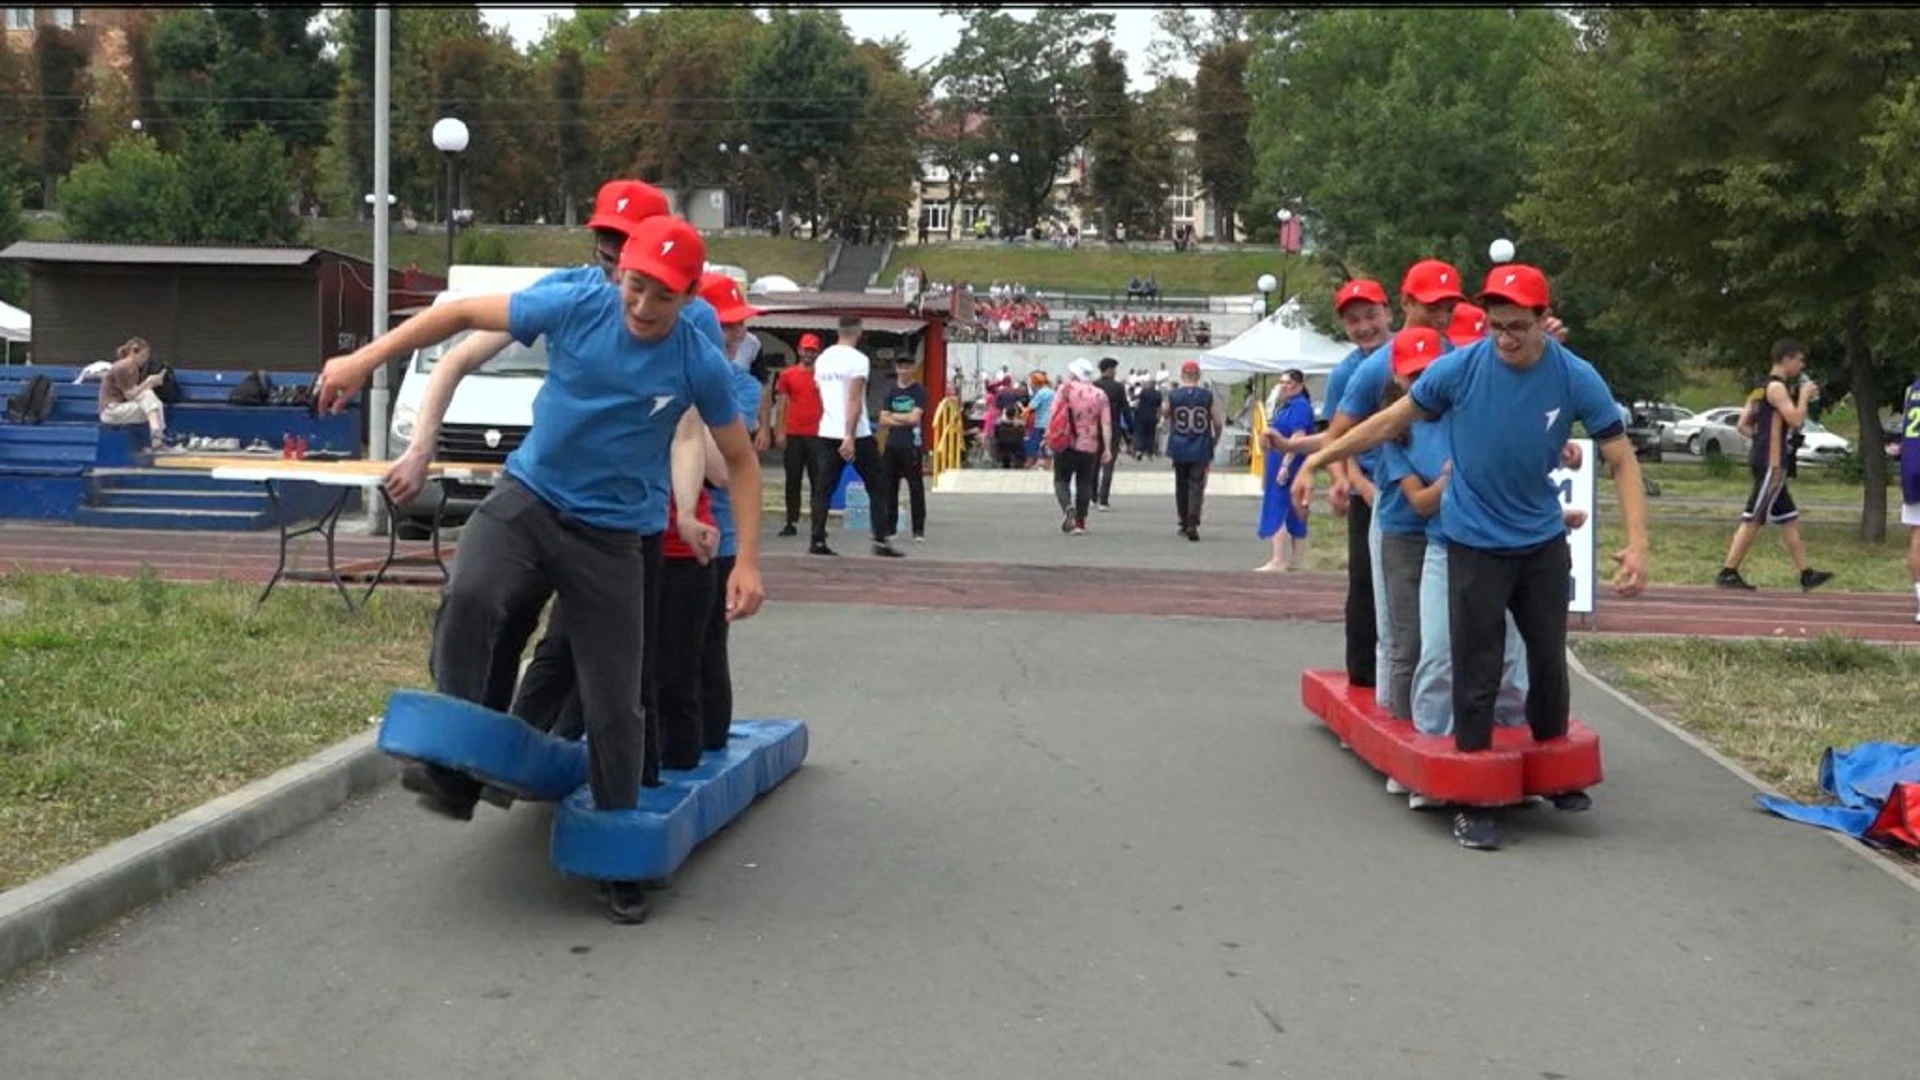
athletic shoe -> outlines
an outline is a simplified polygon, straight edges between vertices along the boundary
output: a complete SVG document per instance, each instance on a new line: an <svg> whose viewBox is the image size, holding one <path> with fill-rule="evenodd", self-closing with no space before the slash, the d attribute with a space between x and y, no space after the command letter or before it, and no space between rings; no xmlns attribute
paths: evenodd
<svg viewBox="0 0 1920 1080"><path fill-rule="evenodd" d="M788 523L781 528L777 535L780 537L793 537L797 536L797 529L796 525L792 523Z"/></svg>
<svg viewBox="0 0 1920 1080"><path fill-rule="evenodd" d="M810 543L808 551L809 555L832 556L838 555L830 548L825 541L815 541Z"/></svg>
<svg viewBox="0 0 1920 1080"><path fill-rule="evenodd" d="M1185 535L1190 542L1198 542L1200 539L1197 527L1188 529Z"/></svg>
<svg viewBox="0 0 1920 1080"><path fill-rule="evenodd" d="M401 782L403 787L421 796L420 803L428 809L459 821L471 821L481 785L473 779L453 770L416 761L402 771Z"/></svg>
<svg viewBox="0 0 1920 1080"><path fill-rule="evenodd" d="M1408 795L1410 790L1393 777L1388 777L1385 782L1385 789L1388 794L1398 796Z"/></svg>
<svg viewBox="0 0 1920 1080"><path fill-rule="evenodd" d="M1072 530L1071 535L1082 536L1087 533L1087 528L1084 522L1076 522Z"/></svg>
<svg viewBox="0 0 1920 1080"><path fill-rule="evenodd" d="M1803 591L1811 591L1830 581L1834 577L1831 572L1809 569L1802 572L1800 582Z"/></svg>
<svg viewBox="0 0 1920 1080"><path fill-rule="evenodd" d="M1104 503L1100 503L1097 508L1099 512L1110 512L1110 505Z"/></svg>
<svg viewBox="0 0 1920 1080"><path fill-rule="evenodd" d="M1462 810L1455 813L1453 828L1453 836L1461 846L1475 850L1496 851L1500 846L1500 838L1497 826L1491 815L1482 812Z"/></svg>
<svg viewBox="0 0 1920 1080"><path fill-rule="evenodd" d="M1060 527L1060 531L1064 534L1069 534L1074 531L1075 519L1071 512L1066 512L1063 517Z"/></svg>
<svg viewBox="0 0 1920 1080"><path fill-rule="evenodd" d="M895 558L904 557L904 553L893 547L889 542L875 542L872 547L872 554L878 557Z"/></svg>
<svg viewBox="0 0 1920 1080"><path fill-rule="evenodd" d="M502 810L509 810L516 800L515 794L505 789L489 784L483 784L479 792L480 799Z"/></svg>
<svg viewBox="0 0 1920 1080"><path fill-rule="evenodd" d="M1914 620L1916 624L1920 624L1920 612L1916 612L1915 618Z"/></svg>
<svg viewBox="0 0 1920 1080"><path fill-rule="evenodd" d="M615 923L628 925L644 923L648 912L644 888L637 882L625 882L603 881L600 886L600 895L607 908L608 917Z"/></svg>
<svg viewBox="0 0 1920 1080"><path fill-rule="evenodd" d="M1737 570L1732 568L1723 568L1716 577L1714 584L1718 587L1754 591L1755 587L1745 580Z"/></svg>
<svg viewBox="0 0 1920 1080"><path fill-rule="evenodd" d="M1567 812L1583 812L1589 810L1592 806L1592 798L1582 790L1548 796L1548 799L1556 809Z"/></svg>
<svg viewBox="0 0 1920 1080"><path fill-rule="evenodd" d="M926 537L924 533L917 532L912 534L912 541L916 543L923 543L926 541Z"/></svg>
<svg viewBox="0 0 1920 1080"><path fill-rule="evenodd" d="M1419 793L1410 793L1408 799L1408 809L1414 811L1419 811L1433 809L1443 809L1448 805L1444 801L1423 795Z"/></svg>

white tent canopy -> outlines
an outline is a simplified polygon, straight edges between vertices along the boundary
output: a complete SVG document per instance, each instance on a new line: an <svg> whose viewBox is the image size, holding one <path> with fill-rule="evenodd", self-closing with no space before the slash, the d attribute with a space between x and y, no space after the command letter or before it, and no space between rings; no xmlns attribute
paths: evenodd
<svg viewBox="0 0 1920 1080"><path fill-rule="evenodd" d="M26 312L0 300L0 340L12 342L28 342L31 338L31 316Z"/></svg>
<svg viewBox="0 0 1920 1080"><path fill-rule="evenodd" d="M1200 359L1205 371L1253 374L1278 374L1289 369L1298 369L1307 377L1326 374L1347 355L1352 348L1312 329L1297 301L1292 300L1232 340L1203 354Z"/></svg>

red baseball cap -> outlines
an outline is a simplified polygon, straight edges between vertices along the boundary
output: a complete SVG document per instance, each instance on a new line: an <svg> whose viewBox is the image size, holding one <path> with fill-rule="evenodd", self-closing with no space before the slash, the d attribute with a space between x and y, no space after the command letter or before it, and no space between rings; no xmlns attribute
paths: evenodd
<svg viewBox="0 0 1920 1080"><path fill-rule="evenodd" d="M1538 269L1527 265L1515 263L1497 267L1490 271L1479 297L1481 303L1488 306L1495 301L1501 301L1532 309L1543 309L1550 306L1550 289L1545 275Z"/></svg>
<svg viewBox="0 0 1920 1080"><path fill-rule="evenodd" d="M1354 302L1368 302L1386 306L1388 299L1382 285L1377 281L1370 279L1356 279L1347 282L1336 291L1335 302L1336 313L1340 312L1347 305Z"/></svg>
<svg viewBox="0 0 1920 1080"><path fill-rule="evenodd" d="M735 280L725 275L716 273L704 273L700 279L699 293L715 310L720 324L727 325L742 322L762 313L745 301Z"/></svg>
<svg viewBox="0 0 1920 1080"><path fill-rule="evenodd" d="M587 223L589 229L609 229L631 236L636 226L644 220L670 214L670 206L665 194L652 185L635 180L612 180L603 185L597 194L593 213Z"/></svg>
<svg viewBox="0 0 1920 1080"><path fill-rule="evenodd" d="M1428 259L1414 263L1407 271L1401 284L1401 293L1422 304L1433 304L1448 300L1460 301L1467 298L1461 290L1461 275L1453 266L1440 260Z"/></svg>
<svg viewBox="0 0 1920 1080"><path fill-rule="evenodd" d="M1446 332L1448 338L1454 345L1463 347L1479 341L1485 336L1486 320L1486 311L1472 303L1462 302L1456 305L1450 324Z"/></svg>
<svg viewBox="0 0 1920 1080"><path fill-rule="evenodd" d="M1394 375L1411 377L1420 373L1445 350L1440 332L1428 327L1403 329L1395 334L1391 343L1391 364Z"/></svg>
<svg viewBox="0 0 1920 1080"><path fill-rule="evenodd" d="M1201 372L1201 364L1195 359L1188 359L1182 363L1181 368L1182 374L1197 374Z"/></svg>
<svg viewBox="0 0 1920 1080"><path fill-rule="evenodd" d="M699 234L688 222L675 217L663 215L650 218L634 226L622 250L618 266L621 271L635 271L659 281L674 292L684 292L701 277L705 264L705 246Z"/></svg>
<svg viewBox="0 0 1920 1080"><path fill-rule="evenodd" d="M802 335L799 340L798 348L802 350L812 349L818 351L822 348L820 338L814 334L808 333Z"/></svg>

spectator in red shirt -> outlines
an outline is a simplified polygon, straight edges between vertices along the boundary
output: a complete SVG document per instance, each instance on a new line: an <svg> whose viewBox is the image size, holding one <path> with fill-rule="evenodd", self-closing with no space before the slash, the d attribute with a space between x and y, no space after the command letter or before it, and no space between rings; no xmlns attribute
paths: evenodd
<svg viewBox="0 0 1920 1080"><path fill-rule="evenodd" d="M812 333L800 337L798 349L799 363L782 370L775 380L772 394L763 400L758 439L760 449L766 449L769 437L775 447L784 447L785 491L785 522L778 535L782 537L798 536L797 523L800 514L801 480L805 475L810 491L815 485L816 455L812 448L818 438L823 406L813 375L813 366L821 348L820 339Z"/></svg>

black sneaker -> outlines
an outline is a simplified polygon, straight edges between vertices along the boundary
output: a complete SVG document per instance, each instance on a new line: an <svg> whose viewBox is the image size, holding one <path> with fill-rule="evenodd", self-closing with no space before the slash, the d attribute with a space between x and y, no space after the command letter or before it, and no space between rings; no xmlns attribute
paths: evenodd
<svg viewBox="0 0 1920 1080"><path fill-rule="evenodd" d="M1803 591L1811 591L1830 581L1834 577L1831 572L1810 569L1802 572L1800 582Z"/></svg>
<svg viewBox="0 0 1920 1080"><path fill-rule="evenodd" d="M600 897L606 905L609 919L618 924L630 925L644 923L648 910L644 887L638 882L603 881L600 886Z"/></svg>
<svg viewBox="0 0 1920 1080"><path fill-rule="evenodd" d="M895 558L903 558L905 553L892 546L889 542L875 542L872 547L872 552L876 557Z"/></svg>
<svg viewBox="0 0 1920 1080"><path fill-rule="evenodd" d="M511 792L503 788L490 784L483 784L479 792L480 799L502 810L510 809L516 800L516 796Z"/></svg>
<svg viewBox="0 0 1920 1080"><path fill-rule="evenodd" d="M470 821L480 796L481 785L473 779L453 770L422 762L414 762L402 771L401 780L403 788L421 795L420 804L436 812L460 821Z"/></svg>
<svg viewBox="0 0 1920 1080"><path fill-rule="evenodd" d="M1453 836L1461 846L1475 850L1496 850L1501 846L1498 829L1491 815L1481 812L1462 810L1454 815Z"/></svg>
<svg viewBox="0 0 1920 1080"><path fill-rule="evenodd" d="M1737 570L1732 568L1723 568L1717 576L1714 583L1717 587L1755 591L1755 587L1745 580Z"/></svg>
<svg viewBox="0 0 1920 1080"><path fill-rule="evenodd" d="M813 541L809 546L808 552L810 555L829 556L834 556L838 554L830 549L825 541Z"/></svg>
<svg viewBox="0 0 1920 1080"><path fill-rule="evenodd" d="M779 531L777 535L784 538L796 537L798 533L795 523L786 523Z"/></svg>
<svg viewBox="0 0 1920 1080"><path fill-rule="evenodd" d="M1198 542L1200 539L1197 526L1188 528L1185 534L1187 539L1191 542Z"/></svg>
<svg viewBox="0 0 1920 1080"><path fill-rule="evenodd" d="M1582 812L1592 809L1592 798L1583 791L1574 791L1548 796L1548 799L1556 809L1567 812Z"/></svg>
<svg viewBox="0 0 1920 1080"><path fill-rule="evenodd" d="M1072 533L1075 527L1075 516L1069 511L1064 514L1060 529L1063 534L1068 534Z"/></svg>

